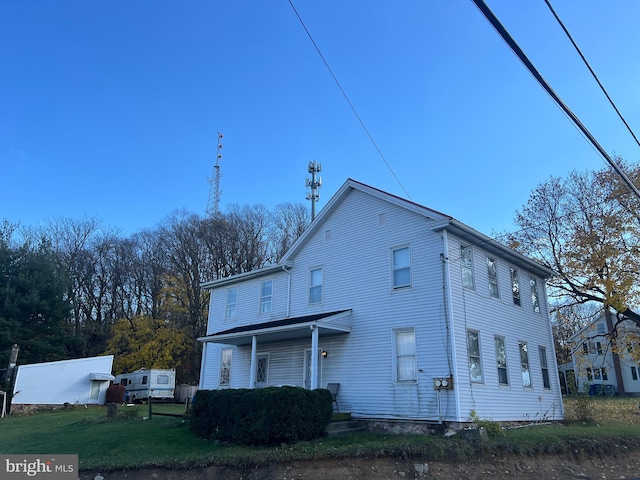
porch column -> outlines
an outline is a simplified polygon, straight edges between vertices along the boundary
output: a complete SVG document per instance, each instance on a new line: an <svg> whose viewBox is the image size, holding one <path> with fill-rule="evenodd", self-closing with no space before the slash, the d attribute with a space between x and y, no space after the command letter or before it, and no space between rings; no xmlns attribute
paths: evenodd
<svg viewBox="0 0 640 480"><path fill-rule="evenodd" d="M250 372L249 389L255 388L255 383L257 363L257 337L252 335L252 340L251 359Z"/></svg>
<svg viewBox="0 0 640 480"><path fill-rule="evenodd" d="M310 388L313 390L318 388L317 382L318 376L318 355L319 335L319 331L317 325L312 325L312 336L311 359L311 371Z"/></svg>

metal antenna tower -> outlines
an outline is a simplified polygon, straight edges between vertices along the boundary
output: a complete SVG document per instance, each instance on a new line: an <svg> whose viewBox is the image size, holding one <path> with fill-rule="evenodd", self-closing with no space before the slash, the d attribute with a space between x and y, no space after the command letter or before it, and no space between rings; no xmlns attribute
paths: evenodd
<svg viewBox="0 0 640 480"><path fill-rule="evenodd" d="M311 220L313 221L316 215L316 203L319 199L319 194L318 190L322 184L322 180L320 176L316 178L316 174L321 171L321 164L316 162L317 161L313 161L308 163L308 172L312 175L311 179L306 178L306 187L310 188L310 190L307 194L306 199L311 201Z"/></svg>
<svg viewBox="0 0 640 480"><path fill-rule="evenodd" d="M219 206L221 193L220 186L220 179L221 175L219 161L222 157L221 150L223 146L222 143L223 133L218 133L218 140L216 157L216 161L213 170L212 175L209 180L210 184L210 188L206 212L207 216L212 217L219 213Z"/></svg>

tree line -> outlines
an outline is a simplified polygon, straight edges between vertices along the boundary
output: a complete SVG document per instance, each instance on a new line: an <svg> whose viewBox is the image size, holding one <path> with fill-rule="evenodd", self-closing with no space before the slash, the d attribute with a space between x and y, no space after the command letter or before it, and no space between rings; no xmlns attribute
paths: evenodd
<svg viewBox="0 0 640 480"><path fill-rule="evenodd" d="M207 218L184 210L173 212L157 225L126 236L95 218L74 219L60 218L47 221L42 227L26 227L4 220L0 225L0 370L7 365L12 344L20 345L19 365L107 354L115 354L114 373L143 368L176 368L179 382L192 383L198 380L201 350L196 338L206 334L209 298L201 283L249 271L277 262L311 222L305 205L286 203L269 210L263 205L233 205L223 212Z"/></svg>

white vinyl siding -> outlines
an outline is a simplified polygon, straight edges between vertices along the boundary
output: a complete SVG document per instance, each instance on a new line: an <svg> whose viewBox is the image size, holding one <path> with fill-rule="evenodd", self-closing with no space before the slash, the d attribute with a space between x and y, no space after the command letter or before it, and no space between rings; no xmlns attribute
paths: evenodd
<svg viewBox="0 0 640 480"><path fill-rule="evenodd" d="M411 285L411 256L409 247L398 248L392 249L392 259L393 281L393 289L398 289L412 286Z"/></svg>
<svg viewBox="0 0 640 480"><path fill-rule="evenodd" d="M483 382L483 376L480 349L480 343L479 332L474 330L467 330L467 342L469 366L469 371L471 382Z"/></svg>

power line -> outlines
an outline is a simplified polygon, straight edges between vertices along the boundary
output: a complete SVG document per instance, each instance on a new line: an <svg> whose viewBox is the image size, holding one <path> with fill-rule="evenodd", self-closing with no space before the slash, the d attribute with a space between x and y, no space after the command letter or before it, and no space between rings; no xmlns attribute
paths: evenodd
<svg viewBox="0 0 640 480"><path fill-rule="evenodd" d="M549 0L544 0L553 15L569 39L581 58L599 86L613 108L631 135L640 147L640 142L631 128L615 104L585 57L570 33L553 8Z"/></svg>
<svg viewBox="0 0 640 480"><path fill-rule="evenodd" d="M477 7L494 28L538 82L542 87L578 128L611 167L623 180L629 189L640 199L640 192L627 176L617 163L614 161L580 120L562 100L542 76L519 46L493 13L488 7L483 0L472 0Z"/></svg>
<svg viewBox="0 0 640 480"><path fill-rule="evenodd" d="M371 134L344 90L312 36L294 5L292 0L288 0L291 7L314 47L347 103L380 157L383 161L407 197L412 200L409 194L395 173Z"/></svg>

